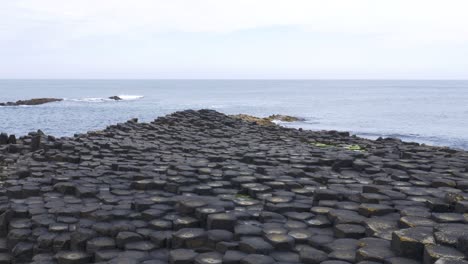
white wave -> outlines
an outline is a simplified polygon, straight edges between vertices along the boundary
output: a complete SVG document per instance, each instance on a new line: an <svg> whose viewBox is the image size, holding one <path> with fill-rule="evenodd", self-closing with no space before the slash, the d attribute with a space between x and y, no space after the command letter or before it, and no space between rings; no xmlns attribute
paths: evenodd
<svg viewBox="0 0 468 264"><path fill-rule="evenodd" d="M87 97L83 98L71 99L66 99L64 100L78 102L83 102L98 103L102 102L119 101L121 100L117 100L111 99L108 97ZM117 95L117 97L118 97L123 101L137 100L142 98L145 96L139 95Z"/></svg>
<svg viewBox="0 0 468 264"><path fill-rule="evenodd" d="M102 102L111 101L111 99L107 98L91 97L86 98L71 99L67 99L68 101L81 102L86 102L97 103Z"/></svg>
<svg viewBox="0 0 468 264"><path fill-rule="evenodd" d="M224 105L212 105L208 107L211 109L223 108L227 106Z"/></svg>
<svg viewBox="0 0 468 264"><path fill-rule="evenodd" d="M306 122L304 120L290 121L283 121L278 119L274 119L272 120L271 121L271 122L277 125L282 125L297 124L301 124Z"/></svg>
<svg viewBox="0 0 468 264"><path fill-rule="evenodd" d="M285 122L282 121L277 119L273 119L272 121L271 119L271 122L277 125L281 125L285 123Z"/></svg>
<svg viewBox="0 0 468 264"><path fill-rule="evenodd" d="M142 98L145 96L139 95L116 95L123 100L137 100Z"/></svg>

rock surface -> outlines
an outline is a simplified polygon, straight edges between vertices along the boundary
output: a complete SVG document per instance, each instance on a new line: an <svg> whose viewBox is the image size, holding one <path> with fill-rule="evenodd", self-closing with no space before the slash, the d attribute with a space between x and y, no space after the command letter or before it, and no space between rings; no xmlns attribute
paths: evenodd
<svg viewBox="0 0 468 264"><path fill-rule="evenodd" d="M0 103L0 106L15 106L28 105L30 106L35 105L39 105L54 102L63 101L63 99L59 98L32 98L34 99L23 100L19 100L15 102L12 102Z"/></svg>
<svg viewBox="0 0 468 264"><path fill-rule="evenodd" d="M249 115L243 114L239 114L235 115L231 115L230 117L250 122L254 122L260 125L267 126L271 126L275 125L274 121L291 122L299 121L303 121L305 119L301 118L292 116L275 114L264 118Z"/></svg>
<svg viewBox="0 0 468 264"><path fill-rule="evenodd" d="M55 138L40 131L18 138L2 134L0 148L0 263L304 263L466 263L467 252L468 218L465 208L468 197L468 153L447 148L431 147L392 139L366 140L335 131L303 131L270 125L262 126L209 110L192 111L188 110L161 117L150 123L139 123L135 120L110 126L103 131L91 132L70 138Z"/></svg>

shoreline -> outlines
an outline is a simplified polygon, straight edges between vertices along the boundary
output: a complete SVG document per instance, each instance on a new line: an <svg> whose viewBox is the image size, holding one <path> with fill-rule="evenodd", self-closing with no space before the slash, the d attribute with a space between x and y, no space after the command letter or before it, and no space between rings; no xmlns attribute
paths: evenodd
<svg viewBox="0 0 468 264"><path fill-rule="evenodd" d="M347 133L351 136L373 141L380 139L388 139L397 140L411 144L418 144L422 146L441 148L448 148L460 151L468 151L468 146L458 144L450 145L437 142L437 138L420 136L411 134L402 134L362 132L351 131L344 129L328 129L313 127L308 127L307 119L295 116L274 114L266 117L261 117L245 114L225 114L231 117L251 122L256 122L261 125L274 125L291 129L301 129L316 132L326 133L327 132L334 132ZM78 135L83 135L92 132L104 130L99 128L93 130L78 132L68 135L62 135L46 134L57 138L72 138ZM0 131L0 133L5 134L8 136L17 136L16 132L8 135L8 131ZM27 135L35 132L31 130L26 134L23 133L22 137L29 136ZM275 119L275 115L281 118L285 118L285 120ZM0 145L2 145L2 141L0 138ZM419 140L414 138L422 138ZM41 132L41 129L36 130ZM217 111L212 109L208 110Z"/></svg>
<svg viewBox="0 0 468 264"><path fill-rule="evenodd" d="M34 133L16 139L16 144L0 145L0 162L3 185L0 189L0 250L17 262L41 258L60 263L81 263L111 261L127 258L132 264L157 259L152 263L207 263L210 259L227 263L280 263L322 263L328 260L342 260L354 263L364 260L391 263L432 263L443 257L465 259L468 239L468 152L444 147L427 146L394 139L371 140L350 135L346 132L300 130L278 126L263 126L230 117L212 110L187 110L160 117L149 123L139 123L135 119L109 126L104 130L60 138Z"/></svg>

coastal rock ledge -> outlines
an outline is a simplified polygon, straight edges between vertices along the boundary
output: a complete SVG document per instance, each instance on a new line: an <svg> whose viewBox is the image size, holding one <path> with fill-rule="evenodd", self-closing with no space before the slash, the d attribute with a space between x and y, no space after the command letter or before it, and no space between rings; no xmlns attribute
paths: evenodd
<svg viewBox="0 0 468 264"><path fill-rule="evenodd" d="M19 100L15 102L12 102L0 103L0 106L15 106L28 105L30 106L35 105L39 105L54 102L64 101L60 98L32 98L34 99L23 100Z"/></svg>
<svg viewBox="0 0 468 264"><path fill-rule="evenodd" d="M394 139L368 140L333 131L304 131L276 126L263 126L209 110L192 111L188 110L161 117L150 123L138 123L135 119L108 127L104 130L82 134L69 138L54 138L39 131L19 138L2 135L3 143L0 148L0 263L243 263L304 263L308 264L383 263L393 264L432 263L467 263L468 245L468 153L447 148L431 147Z"/></svg>

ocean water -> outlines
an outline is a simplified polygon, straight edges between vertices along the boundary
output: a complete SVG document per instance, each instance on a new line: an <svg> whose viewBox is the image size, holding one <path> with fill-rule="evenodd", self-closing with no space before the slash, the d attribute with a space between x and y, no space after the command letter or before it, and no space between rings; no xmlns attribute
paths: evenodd
<svg viewBox="0 0 468 264"><path fill-rule="evenodd" d="M0 131L20 136L39 129L54 136L70 136L76 133L102 129L111 124L122 122L135 117L143 121L151 121L158 117L178 110L207 108L230 114L244 113L263 117L277 113L297 116L305 118L305 122L297 122L282 125L315 130L333 130L348 131L359 136L370 138L385 137L397 137L403 140L457 148L468 149L468 81L432 81L336 80L0 80L0 102L43 97L65 98L65 101L36 106L0 107ZM125 100L113 101L105 98L116 95L122 96Z"/></svg>

